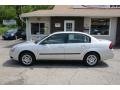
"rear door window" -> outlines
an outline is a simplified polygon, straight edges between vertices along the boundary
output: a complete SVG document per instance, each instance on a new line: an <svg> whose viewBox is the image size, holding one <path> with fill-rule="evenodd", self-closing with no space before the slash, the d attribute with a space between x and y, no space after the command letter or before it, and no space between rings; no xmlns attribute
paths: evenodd
<svg viewBox="0 0 120 90"><path fill-rule="evenodd" d="M91 38L89 36L82 34L70 33L72 34L68 34L68 39L67 43L90 43L91 42Z"/></svg>

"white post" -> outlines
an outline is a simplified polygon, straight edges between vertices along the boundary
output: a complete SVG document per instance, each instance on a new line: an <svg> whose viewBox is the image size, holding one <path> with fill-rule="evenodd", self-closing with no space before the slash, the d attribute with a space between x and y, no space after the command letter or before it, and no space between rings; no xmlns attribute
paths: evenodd
<svg viewBox="0 0 120 90"><path fill-rule="evenodd" d="M29 20L30 19L26 18L26 39L27 41L31 41L32 39L30 28L30 25Z"/></svg>

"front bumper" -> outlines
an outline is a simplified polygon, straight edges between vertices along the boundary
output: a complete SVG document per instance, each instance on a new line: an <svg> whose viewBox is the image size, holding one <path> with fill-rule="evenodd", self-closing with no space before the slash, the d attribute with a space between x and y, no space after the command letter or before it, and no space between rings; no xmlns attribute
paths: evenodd
<svg viewBox="0 0 120 90"><path fill-rule="evenodd" d="M7 40L11 40L15 39L15 36L2 36L3 39Z"/></svg>
<svg viewBox="0 0 120 90"><path fill-rule="evenodd" d="M12 52L10 49L9 55L11 60L15 60L18 61L18 54L17 56L16 52Z"/></svg>

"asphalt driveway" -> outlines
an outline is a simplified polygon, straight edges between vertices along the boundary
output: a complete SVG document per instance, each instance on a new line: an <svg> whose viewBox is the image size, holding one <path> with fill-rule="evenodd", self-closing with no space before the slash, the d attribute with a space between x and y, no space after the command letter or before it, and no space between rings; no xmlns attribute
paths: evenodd
<svg viewBox="0 0 120 90"><path fill-rule="evenodd" d="M9 55L9 49L14 45L18 43L24 42L25 41L17 40L9 40L5 41L0 39L0 84L5 84L5 85L9 84L13 85L14 84L41 84L45 85L50 84L48 85L55 84L63 84L61 85L69 84L73 84L77 85L84 84L120 84L120 57L119 59L120 53L120 49L114 49L114 53L115 55L113 59L107 60L103 62L101 62L95 67L88 67L83 65L82 62L78 61L38 61L36 65L28 67L22 66L17 62L15 61L10 60Z"/></svg>

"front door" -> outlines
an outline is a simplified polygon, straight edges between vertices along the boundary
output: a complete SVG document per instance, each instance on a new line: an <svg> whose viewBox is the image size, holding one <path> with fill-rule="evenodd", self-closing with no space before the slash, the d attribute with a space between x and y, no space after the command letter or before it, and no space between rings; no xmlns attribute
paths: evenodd
<svg viewBox="0 0 120 90"><path fill-rule="evenodd" d="M61 44L42 44L38 46L41 47L37 50L39 50L38 53L39 51L38 55L39 54L38 58L41 59L54 60L60 60L64 59L64 44L59 45Z"/></svg>
<svg viewBox="0 0 120 90"><path fill-rule="evenodd" d="M54 35L53 35L49 37L41 42L38 48L39 50L38 49L39 55L39 59L52 59L50 60L56 59L60 59L58 60L64 59L64 47L65 39L66 35L64 34L56 34Z"/></svg>
<svg viewBox="0 0 120 90"><path fill-rule="evenodd" d="M64 23L64 31L74 31L74 20L65 20Z"/></svg>

